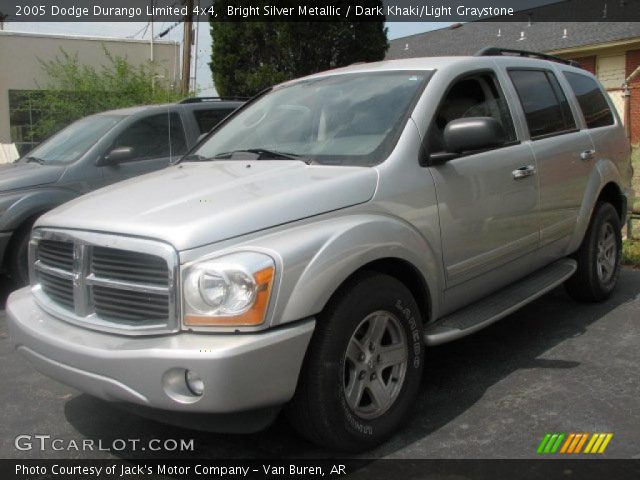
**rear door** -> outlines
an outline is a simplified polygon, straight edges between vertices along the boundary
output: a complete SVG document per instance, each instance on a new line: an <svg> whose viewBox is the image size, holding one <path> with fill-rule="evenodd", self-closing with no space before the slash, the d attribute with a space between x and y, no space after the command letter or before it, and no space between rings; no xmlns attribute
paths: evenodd
<svg viewBox="0 0 640 480"><path fill-rule="evenodd" d="M540 189L540 245L545 246L554 243L555 248L542 250L542 255L549 255L549 261L560 255L574 231L592 163L594 148L591 138L586 130L582 129L582 119L573 105L569 103L565 91L567 84L565 78L559 78L554 68L508 68L508 74L518 95L526 122L530 138L529 142L536 159Z"/></svg>
<svg viewBox="0 0 640 480"><path fill-rule="evenodd" d="M115 165L104 166L104 176L107 184L112 183L167 167L171 161L181 157L187 150L187 146L183 124L179 114L173 111L151 114L136 120L123 130L113 143L108 151L120 147L132 147L135 155L128 161Z"/></svg>

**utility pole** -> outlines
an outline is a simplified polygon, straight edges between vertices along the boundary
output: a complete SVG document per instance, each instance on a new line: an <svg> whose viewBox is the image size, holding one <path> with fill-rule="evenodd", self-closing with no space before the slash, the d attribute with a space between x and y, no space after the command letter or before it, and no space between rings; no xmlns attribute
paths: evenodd
<svg viewBox="0 0 640 480"><path fill-rule="evenodd" d="M193 41L192 19L193 5L193 0L184 0L187 10L184 20L183 48L182 69L181 88L182 92L185 96L189 94L190 85L191 63L191 49Z"/></svg>
<svg viewBox="0 0 640 480"><path fill-rule="evenodd" d="M150 60L151 66L150 64L152 76L151 81L152 93L156 92L155 91L155 75L156 77L155 67L154 44L154 20L152 14L150 21L151 32L150 39ZM154 5L154 0L151 0L151 7L153 13Z"/></svg>
<svg viewBox="0 0 640 480"><path fill-rule="evenodd" d="M199 18L196 18L196 31L195 35L194 58L194 70L193 87L193 91L195 94L197 87L198 60L199 35L199 29L200 23ZM197 4L199 9L200 4L200 0L198 0Z"/></svg>

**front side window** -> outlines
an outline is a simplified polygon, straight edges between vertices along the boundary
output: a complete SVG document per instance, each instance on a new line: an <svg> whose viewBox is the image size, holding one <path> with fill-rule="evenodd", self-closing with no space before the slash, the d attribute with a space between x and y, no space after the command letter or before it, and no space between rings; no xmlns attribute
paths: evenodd
<svg viewBox="0 0 640 480"><path fill-rule="evenodd" d="M115 141L112 148L125 147L133 147L134 156L130 161L134 161L154 158L175 157L185 153L187 146L181 121L179 115L175 113L163 113L146 117L131 124Z"/></svg>
<svg viewBox="0 0 640 480"><path fill-rule="evenodd" d="M595 80L585 75L572 72L563 72L574 93L585 119L588 128L596 128L614 124L614 118L610 107L602 91Z"/></svg>
<svg viewBox="0 0 640 480"><path fill-rule="evenodd" d="M516 140L516 134L509 108L502 91L493 74L488 72L470 75L455 82L448 91L434 119L429 131L429 148L431 153L445 152L444 137L444 130L448 123L456 119L475 117L490 117L496 119L502 125L505 135L505 140L507 144Z"/></svg>
<svg viewBox="0 0 640 480"><path fill-rule="evenodd" d="M576 129L576 124L571 112L568 102L556 78L551 72L540 70L523 70L511 69L509 73L520 99L525 115L531 138L533 139L572 131Z"/></svg>
<svg viewBox="0 0 640 480"><path fill-rule="evenodd" d="M256 100L221 126L211 138L189 157L200 160L218 159L277 158L299 158L318 164L369 166L383 162L393 148L417 98L432 72L393 71L340 74L304 80L278 87Z"/></svg>

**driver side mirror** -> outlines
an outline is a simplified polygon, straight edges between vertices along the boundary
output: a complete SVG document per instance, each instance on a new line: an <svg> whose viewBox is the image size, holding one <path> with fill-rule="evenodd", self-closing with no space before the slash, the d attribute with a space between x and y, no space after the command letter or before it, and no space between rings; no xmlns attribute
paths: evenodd
<svg viewBox="0 0 640 480"><path fill-rule="evenodd" d="M123 147L117 147L112 150L98 161L97 164L99 166L116 165L130 160L135 157L135 151L133 147L121 146Z"/></svg>
<svg viewBox="0 0 640 480"><path fill-rule="evenodd" d="M460 154L466 152L483 150L498 147L504 145L506 138L504 130L500 122L494 118L490 117L471 117L457 119L450 122L446 125L444 132L444 144L448 153Z"/></svg>

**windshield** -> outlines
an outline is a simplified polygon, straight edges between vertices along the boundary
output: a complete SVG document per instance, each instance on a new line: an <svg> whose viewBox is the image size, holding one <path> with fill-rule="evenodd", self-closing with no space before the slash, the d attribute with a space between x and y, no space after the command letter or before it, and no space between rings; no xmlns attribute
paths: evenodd
<svg viewBox="0 0 640 480"><path fill-rule="evenodd" d="M119 115L98 115L80 119L57 133L28 153L21 161L32 161L43 164L61 164L73 162L78 159L117 123L126 117Z"/></svg>
<svg viewBox="0 0 640 480"><path fill-rule="evenodd" d="M229 119L203 144L184 160L199 161L217 159L269 159L298 158L312 163L357 166L370 166L382 162L393 148L410 113L410 110L431 72L392 71L371 73L343 74L305 80L274 89Z"/></svg>

